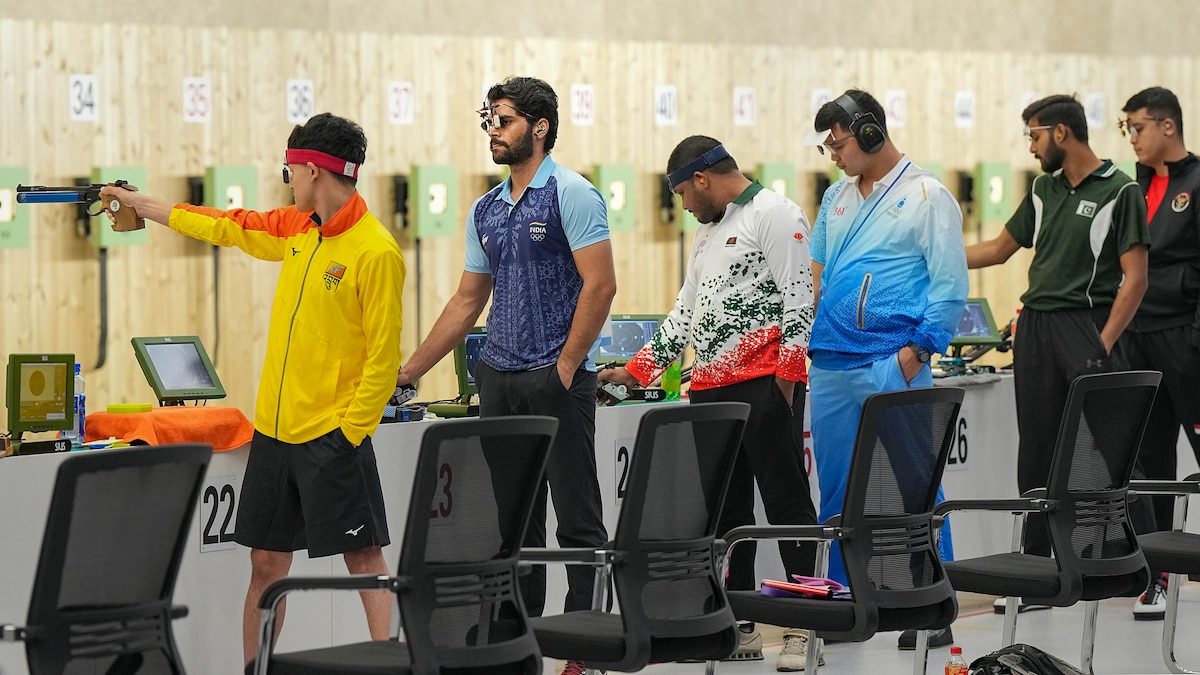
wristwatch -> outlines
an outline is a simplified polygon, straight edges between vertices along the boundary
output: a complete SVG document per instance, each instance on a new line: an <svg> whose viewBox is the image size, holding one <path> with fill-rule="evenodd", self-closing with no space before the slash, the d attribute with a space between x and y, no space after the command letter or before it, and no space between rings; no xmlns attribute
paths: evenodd
<svg viewBox="0 0 1200 675"><path fill-rule="evenodd" d="M931 357L931 353L916 343L910 342L905 346L912 351L919 363L925 364L929 362Z"/></svg>

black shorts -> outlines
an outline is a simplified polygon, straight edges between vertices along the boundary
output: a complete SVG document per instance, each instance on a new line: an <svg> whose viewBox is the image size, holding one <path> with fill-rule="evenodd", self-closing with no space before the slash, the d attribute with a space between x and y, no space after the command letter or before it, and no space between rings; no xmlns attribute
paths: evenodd
<svg viewBox="0 0 1200 675"><path fill-rule="evenodd" d="M310 558L333 555L371 546L385 546L389 544L383 496L373 447L369 436L355 449L339 428L304 444L288 444L255 431L242 484L234 537L238 543L250 548L286 552L307 549Z"/></svg>

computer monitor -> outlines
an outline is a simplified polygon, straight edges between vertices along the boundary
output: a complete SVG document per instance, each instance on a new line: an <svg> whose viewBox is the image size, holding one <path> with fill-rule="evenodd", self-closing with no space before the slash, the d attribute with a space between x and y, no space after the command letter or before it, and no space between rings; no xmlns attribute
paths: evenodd
<svg viewBox="0 0 1200 675"><path fill-rule="evenodd" d="M599 363L614 363L618 365L624 365L648 343L665 319L665 315L641 314L615 314L611 316L612 334L612 343L599 346L596 359Z"/></svg>
<svg viewBox="0 0 1200 675"><path fill-rule="evenodd" d="M486 340L486 327L475 327L469 332L461 343L454 348L453 355L459 390L459 400L463 403L468 403L477 390L474 373L480 361Z"/></svg>
<svg viewBox="0 0 1200 675"><path fill-rule="evenodd" d="M956 332L950 343L953 346L997 346L1002 344L1003 340L998 330L987 300L982 298L968 298L962 314L959 320Z"/></svg>
<svg viewBox="0 0 1200 675"><path fill-rule="evenodd" d="M161 404L175 404L187 400L217 399L226 397L226 393L212 364L198 336L164 336L160 337L134 337L132 343L136 357L147 380Z"/></svg>
<svg viewBox="0 0 1200 675"><path fill-rule="evenodd" d="M6 374L6 398L8 431L16 439L26 432L41 432L72 429L74 425L74 354L10 354Z"/></svg>

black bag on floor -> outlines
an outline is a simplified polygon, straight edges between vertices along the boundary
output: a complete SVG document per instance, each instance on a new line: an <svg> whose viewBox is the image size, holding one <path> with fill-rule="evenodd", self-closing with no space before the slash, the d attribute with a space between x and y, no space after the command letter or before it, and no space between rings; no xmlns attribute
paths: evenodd
<svg viewBox="0 0 1200 675"><path fill-rule="evenodd" d="M1015 644L975 659L969 666L969 675L1085 675L1082 671L1060 659L1028 644Z"/></svg>

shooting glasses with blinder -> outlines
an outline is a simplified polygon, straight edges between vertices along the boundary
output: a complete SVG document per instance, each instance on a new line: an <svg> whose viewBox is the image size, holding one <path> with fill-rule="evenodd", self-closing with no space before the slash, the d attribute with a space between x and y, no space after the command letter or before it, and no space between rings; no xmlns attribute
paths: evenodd
<svg viewBox="0 0 1200 675"><path fill-rule="evenodd" d="M697 172L702 172L730 155L723 145L718 145L697 158L667 175L668 186L672 191L679 185L690 178Z"/></svg>

